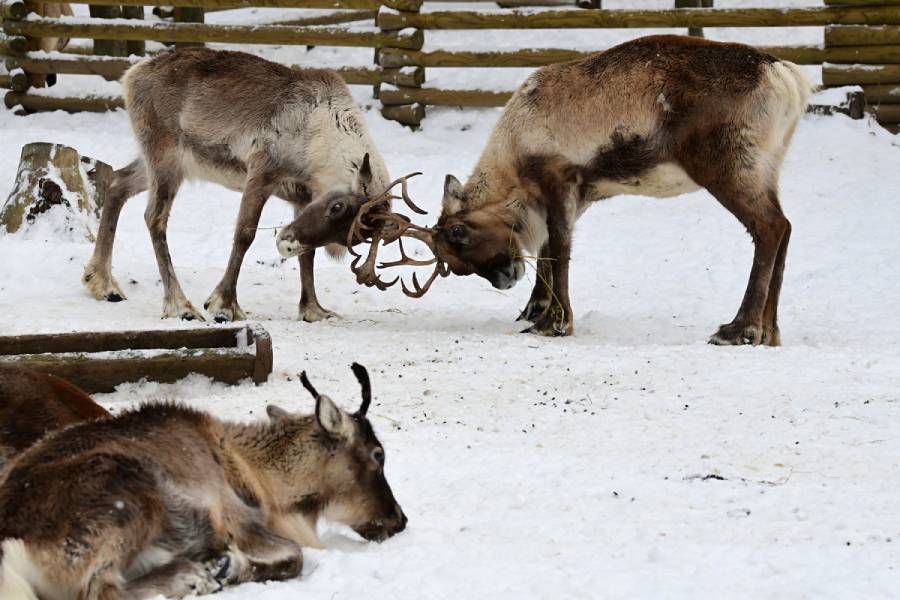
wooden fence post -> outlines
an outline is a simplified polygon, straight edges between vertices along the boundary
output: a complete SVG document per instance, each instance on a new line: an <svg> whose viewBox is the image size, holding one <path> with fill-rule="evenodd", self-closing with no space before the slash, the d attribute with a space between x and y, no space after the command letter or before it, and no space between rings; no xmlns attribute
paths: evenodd
<svg viewBox="0 0 900 600"><path fill-rule="evenodd" d="M125 42L126 46L125 50L127 55L132 55L141 56L145 55L146 47L144 40L129 40ZM122 9L123 17L129 19L144 20L144 6L123 6Z"/></svg>
<svg viewBox="0 0 900 600"><path fill-rule="evenodd" d="M93 39L93 52L95 55L118 56L126 56L126 42L122 40ZM111 6L89 5L89 13L92 18L98 18L115 19L122 18L122 6Z"/></svg>
<svg viewBox="0 0 900 600"><path fill-rule="evenodd" d="M204 8L182 7L174 7L173 19L175 22L196 23L205 23L205 12ZM174 44L176 48L193 47L201 47L205 45L201 42L179 42Z"/></svg>
<svg viewBox="0 0 900 600"><path fill-rule="evenodd" d="M849 113L852 118L861 118L864 110L874 114L880 124L890 129L896 129L900 123L900 53L900 26L874 23L864 25L830 25L825 28L824 42L826 58L822 68L823 85L828 86L860 85L864 93L863 101L850 102ZM855 6L897 4L895 0L823 0L826 6ZM873 64L880 60L882 64Z"/></svg>
<svg viewBox="0 0 900 600"><path fill-rule="evenodd" d="M714 4L714 0L675 0L674 7L677 8L711 8ZM703 28L701 27L688 27L688 35L696 37L704 37Z"/></svg>
<svg viewBox="0 0 900 600"><path fill-rule="evenodd" d="M380 71L380 81L375 87L375 97L379 98L381 91L381 86L386 84L395 87L399 90L418 89L422 87L425 81L425 67L384 67L380 58L381 49L375 49L375 61ZM383 117L396 121L414 128L418 126L425 117L426 109L424 104L412 101L398 105L386 105L382 103L381 113ZM384 0L384 5L380 7L379 14L375 16L377 25L381 11L396 11L402 14L418 13L424 0Z"/></svg>

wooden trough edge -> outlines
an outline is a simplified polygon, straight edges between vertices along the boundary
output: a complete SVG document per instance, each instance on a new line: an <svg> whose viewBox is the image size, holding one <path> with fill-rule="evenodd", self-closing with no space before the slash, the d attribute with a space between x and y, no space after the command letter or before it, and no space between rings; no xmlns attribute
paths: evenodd
<svg viewBox="0 0 900 600"><path fill-rule="evenodd" d="M248 378L258 385L266 382L273 369L273 355L271 339L267 331L257 323L241 327L196 329L173 331L144 331L92 332L0 337L0 361L14 362L67 379L91 393L111 392L120 384L145 379L165 383L177 381L192 373L197 373L225 383L233 384ZM160 350L164 352L141 355L142 350Z"/></svg>

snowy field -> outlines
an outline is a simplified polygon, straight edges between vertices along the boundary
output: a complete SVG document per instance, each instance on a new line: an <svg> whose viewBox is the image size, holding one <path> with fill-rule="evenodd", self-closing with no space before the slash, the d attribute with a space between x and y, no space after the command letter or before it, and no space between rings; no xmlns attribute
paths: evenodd
<svg viewBox="0 0 900 600"><path fill-rule="evenodd" d="M267 403L309 413L313 403L294 376L305 368L319 388L347 408L358 406L358 386L348 367L355 360L369 366L376 398L369 415L387 451L387 476L410 521L406 531L381 545L362 542L346 529L323 523L326 550L307 552L303 578L293 582L240 585L217 596L223 600L550 598L891 598L900 586L900 264L900 140L866 121L809 116L803 119L783 170L780 197L793 227L780 313L783 348L713 347L704 342L720 323L731 321L751 269L752 243L739 224L704 191L668 200L617 198L592 207L578 224L570 280L577 335L560 340L521 335L514 319L529 296L532 277L505 293L474 277L441 279L422 300L356 286L347 263L318 257L317 285L321 302L344 318L311 324L295 321L300 283L297 263L278 258L272 230L261 231L244 262L239 288L240 305L274 337L275 368L268 385L228 387L195 377L173 385L128 384L98 400L115 413L145 400L176 399L232 420L261 419ZM143 218L144 194L125 205L112 265L129 301L114 304L94 301L78 282L92 246L81 238L45 227L0 237L0 331L4 334L216 325L161 321L162 290ZM468 175L500 111L433 109L417 133L382 119L373 107L366 118L394 176L420 169L425 174L411 181L411 196L436 218L444 174ZM168 242L187 296L199 307L220 278L228 256L239 195L212 185L196 183L183 186L171 216ZM0 198L12 188L21 145L34 141L59 141L120 168L130 160L136 148L125 114L40 114L22 118L0 109ZM272 228L290 221L288 206L272 199L259 225ZM353 90L364 108L376 105L364 87Z"/></svg>

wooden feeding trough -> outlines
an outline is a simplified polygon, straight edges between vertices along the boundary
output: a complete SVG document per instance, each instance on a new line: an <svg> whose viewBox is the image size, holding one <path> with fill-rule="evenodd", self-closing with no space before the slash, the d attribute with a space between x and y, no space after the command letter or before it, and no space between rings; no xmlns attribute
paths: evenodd
<svg viewBox="0 0 900 600"><path fill-rule="evenodd" d="M233 384L248 378L258 384L264 383L272 371L273 359L271 339L267 331L257 323L244 326L227 328L211 327L202 329L64 333L0 337L0 360L24 364L36 370L56 375L72 382L91 393L111 392L121 383L145 380L167 383L176 381L192 373L197 373L225 383Z"/></svg>

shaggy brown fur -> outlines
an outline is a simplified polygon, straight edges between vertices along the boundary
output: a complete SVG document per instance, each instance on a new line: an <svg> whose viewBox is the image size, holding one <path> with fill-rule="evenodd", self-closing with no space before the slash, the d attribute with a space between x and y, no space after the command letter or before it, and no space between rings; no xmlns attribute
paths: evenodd
<svg viewBox="0 0 900 600"><path fill-rule="evenodd" d="M780 165L812 88L794 65L740 44L727 44L680 36L654 36L633 40L587 59L540 68L521 86L506 107L472 176L464 187L451 175L445 181L444 208L434 237L438 254L457 275L477 273L506 290L524 274L523 255L539 257L539 278L521 318L535 322L527 331L543 335L570 335L574 329L568 290L568 267L574 223L591 202L621 194L672 196L704 187L745 225L755 244L754 262L745 296L733 322L722 326L710 341L721 344L780 344L776 315L790 225L781 210L777 190Z"/></svg>
<svg viewBox="0 0 900 600"><path fill-rule="evenodd" d="M5 600L33 599L136 600L160 594L174 597L217 591L222 585L252 580L296 578L302 567L301 545L320 547L314 526L320 514L348 524L366 539L380 541L404 529L407 521L384 476L384 453L362 409L351 416L340 409L327 396L317 395L315 416L295 416L270 405L268 423L240 424L221 421L207 414L175 404L149 404L110 419L88 422L66 428L34 445L13 462L0 485L0 596Z"/></svg>
<svg viewBox="0 0 900 600"><path fill-rule="evenodd" d="M20 366L0 363L0 471L14 457L32 445L47 433L70 425L88 420L106 418L110 416L106 410L97 404L84 392L69 382L54 376L41 373Z"/></svg>

